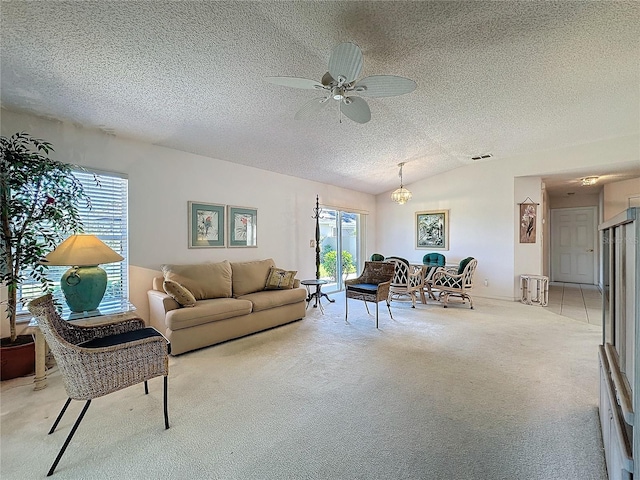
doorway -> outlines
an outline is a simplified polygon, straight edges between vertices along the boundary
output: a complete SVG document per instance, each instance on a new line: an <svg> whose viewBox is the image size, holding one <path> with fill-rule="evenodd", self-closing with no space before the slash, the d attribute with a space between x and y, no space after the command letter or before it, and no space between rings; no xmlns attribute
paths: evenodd
<svg viewBox="0 0 640 480"><path fill-rule="evenodd" d="M558 282L588 284L596 284L597 265L596 260L596 229L597 207L591 207L551 209L551 282Z"/></svg>
<svg viewBox="0 0 640 480"><path fill-rule="evenodd" d="M320 246L321 250L320 259L320 277L328 282L322 291L331 292L343 290L344 286L344 280L356 276L361 260L362 231L363 215L358 213L323 208L319 218L320 232Z"/></svg>

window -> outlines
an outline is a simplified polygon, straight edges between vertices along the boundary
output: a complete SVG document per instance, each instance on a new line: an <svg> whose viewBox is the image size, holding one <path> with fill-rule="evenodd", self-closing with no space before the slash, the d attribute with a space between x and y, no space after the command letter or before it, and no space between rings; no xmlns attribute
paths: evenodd
<svg viewBox="0 0 640 480"><path fill-rule="evenodd" d="M84 228L84 233L95 235L112 249L124 257L123 261L115 263L100 265L106 271L108 281L105 297L128 297L128 180L125 176L118 174L86 170L79 170L73 172L76 177L82 184L91 201L90 209L85 205L79 205L80 214ZM41 284L28 277L18 292L18 298L27 301L42 294ZM59 299L61 305L65 305L59 283L62 274L70 267L49 267L47 276L52 283L54 296ZM27 314L26 305L18 305L18 313ZM95 178L98 178L99 185L96 184ZM25 270L25 277L30 273Z"/></svg>

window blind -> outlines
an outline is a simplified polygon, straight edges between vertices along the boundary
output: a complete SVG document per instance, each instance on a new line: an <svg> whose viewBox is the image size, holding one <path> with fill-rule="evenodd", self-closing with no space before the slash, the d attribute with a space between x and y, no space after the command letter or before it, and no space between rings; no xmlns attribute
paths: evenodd
<svg viewBox="0 0 640 480"><path fill-rule="evenodd" d="M124 176L118 174L87 170L76 170L72 173L82 184L91 201L91 205L79 204L79 213L83 223L84 233L93 234L115 251L124 257L124 261L100 265L107 273L107 289L104 297L123 298L128 298L128 179ZM20 302L18 313L27 313L26 304L29 300L43 294L41 284L29 277L29 271L25 269L24 273L27 278L18 291L18 298ZM64 265L57 267L49 267L47 277L53 290L53 294L61 305L65 304L60 287L60 279L62 275L69 267Z"/></svg>

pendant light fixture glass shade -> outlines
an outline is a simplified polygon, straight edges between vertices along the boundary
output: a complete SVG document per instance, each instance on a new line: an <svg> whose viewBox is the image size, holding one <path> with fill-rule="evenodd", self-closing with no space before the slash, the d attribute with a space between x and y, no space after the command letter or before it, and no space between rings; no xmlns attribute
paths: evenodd
<svg viewBox="0 0 640 480"><path fill-rule="evenodd" d="M396 189L391 195L391 199L398 204L402 205L408 202L412 197L412 193L408 189L404 188L403 184L402 169L404 162L397 165L400 167L399 173L400 181L400 188Z"/></svg>

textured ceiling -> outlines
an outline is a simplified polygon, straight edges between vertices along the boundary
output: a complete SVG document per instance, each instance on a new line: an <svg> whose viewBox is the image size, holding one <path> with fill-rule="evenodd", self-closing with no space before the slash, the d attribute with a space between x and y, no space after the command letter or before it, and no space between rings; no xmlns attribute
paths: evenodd
<svg viewBox="0 0 640 480"><path fill-rule="evenodd" d="M473 155L492 153L495 159L639 133L640 2L495 2L491 1L431 2L260 1L256 2L52 2L2 1L1 103L4 107L68 121L160 145L374 194L398 187L397 164L404 161L405 184L470 163ZM363 125L340 118L334 102L310 120L294 121L295 111L317 94L266 83L266 76L296 76L320 81L334 46L346 40L359 44L364 54L363 76L378 74L398 75L414 79L419 87L410 94L389 98L368 98L373 120Z"/></svg>

